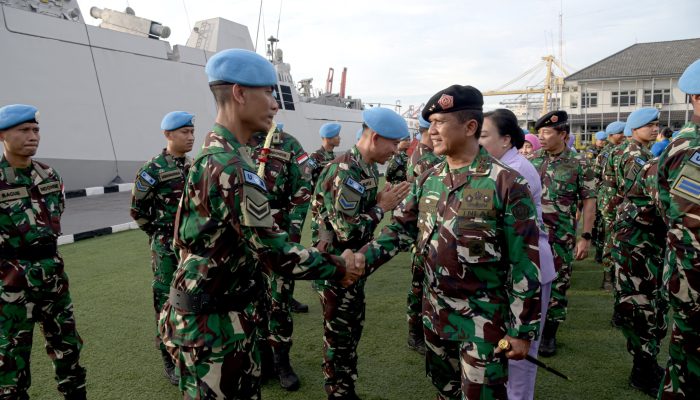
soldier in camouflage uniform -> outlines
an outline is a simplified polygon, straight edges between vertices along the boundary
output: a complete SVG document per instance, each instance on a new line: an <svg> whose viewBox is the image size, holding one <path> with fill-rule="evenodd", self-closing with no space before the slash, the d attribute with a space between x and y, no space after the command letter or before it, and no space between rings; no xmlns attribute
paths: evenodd
<svg viewBox="0 0 700 400"><path fill-rule="evenodd" d="M337 279L348 285L355 281L363 271L364 259L347 251L340 257L323 254L313 248L306 248L288 241L289 236L274 223L265 184L257 174L245 147L254 132L267 131L278 108L273 92L278 80L273 65L254 52L240 49L221 51L209 59L205 69L218 109L215 126L207 135L201 152L192 163L175 223L175 246L179 252L180 260L173 277L169 298L161 312L160 332L166 347L175 360L185 399L260 399L260 360L255 337L261 317L257 304L263 289L263 266L290 278L301 279Z"/></svg>
<svg viewBox="0 0 700 400"><path fill-rule="evenodd" d="M595 143L587 148L585 152L586 157L590 165L594 172L594 177L595 187L597 188L600 181L600 175L599 175L595 165L596 161L600 154L608 145L607 136L604 130L596 133ZM604 230L602 226L602 216L596 207L594 226L592 233L592 243L596 251L595 256L596 262L602 262L603 241L604 237Z"/></svg>
<svg viewBox="0 0 700 400"><path fill-rule="evenodd" d="M478 90L470 86L454 85L439 92L428 101L422 116L431 121L430 132L437 154L446 155L447 159L420 176L412 185L411 191L377 239L360 250L366 254L368 275L400 251L405 251L414 243L425 260L425 290L423 304L423 321L427 346L426 363L427 372L438 391L437 399L506 399L507 359L522 359L527 354L531 341L537 338L540 318L540 294L537 214L527 183L520 174L490 156L478 143L483 117L482 111L483 97ZM502 357L497 348L498 340L506 338L513 348Z"/></svg>
<svg viewBox="0 0 700 400"><path fill-rule="evenodd" d="M65 205L62 180L54 169L33 159L40 141L37 109L33 106L16 104L0 108L0 140L4 149L0 164L0 399L29 399L27 392L30 385L30 362L34 325L38 322L46 340L45 348L53 363L59 392L67 399L86 399L85 379L86 371L78 362L83 343L76 329L68 278L64 270L63 260L57 250L57 239L61 233L60 221Z"/></svg>
<svg viewBox="0 0 700 400"><path fill-rule="evenodd" d="M612 192L607 188L604 176L604 169L613 150L617 145L621 144L624 139L623 131L626 123L619 121L614 121L607 126L605 132L607 136L607 143L601 150L593 165L595 185L597 191L596 200L596 219L595 223L598 231L597 237L593 240L596 248L596 261L609 266L604 260L604 248L609 232L606 223L604 211L607 206L608 201ZM609 291L612 290L612 277L611 268L604 268L601 288Z"/></svg>
<svg viewBox="0 0 700 400"><path fill-rule="evenodd" d="M262 176L268 191L268 198L273 218L278 227L289 234L289 242L300 243L304 223L309 206L312 191L310 177L306 171L308 156L296 138L283 130L283 124L277 124L277 129L271 133L258 132L253 135L249 144L252 150L252 157L258 167L265 159L264 175ZM266 274L267 310L268 329L260 329L268 334L263 338L272 348L274 366L281 386L287 390L298 390L300 383L290 364L289 355L292 343L293 324L292 315L292 307L294 287L294 281L272 271ZM268 135L272 135L269 149L265 150L264 145ZM265 361L263 357L263 371L265 371Z"/></svg>
<svg viewBox="0 0 700 400"><path fill-rule="evenodd" d="M658 171L659 202L668 227L667 250L664 267L664 283L668 289L670 304L673 310L673 325L669 349L670 358L667 365L659 399L700 399L700 226L698 222L700 214L700 59L688 66L677 84L681 90L688 94L694 112L690 121L681 129L680 133L660 155Z"/></svg>
<svg viewBox="0 0 700 400"><path fill-rule="evenodd" d="M425 277L423 256L413 248L412 250L411 281L411 288L407 297L407 311L408 331L409 331L407 343L409 348L415 350L421 354L425 354L425 345L423 329L423 324L421 319L423 292L423 282ZM422 116L419 116L419 129L420 141L412 153L408 163L407 172L407 182L413 182L421 175L435 165L441 162L443 158L434 154L432 141L429 134L430 122L426 121Z"/></svg>
<svg viewBox="0 0 700 400"><path fill-rule="evenodd" d="M149 160L137 173L132 194L130 215L148 236L151 252L151 264L153 275L153 304L155 312L156 330L155 342L162 355L165 374L172 384L177 385L178 379L175 374L175 366L160 337L157 325L160 313L168 295L173 273L177 266L178 260L173 248L174 221L191 160L186 155L192 148L194 141L194 115L181 111L174 111L166 115L161 122L161 128L167 141L167 147L158 155Z"/></svg>
<svg viewBox="0 0 700 400"><path fill-rule="evenodd" d="M336 254L348 249L356 250L371 240L375 229L385 213L393 210L408 192L409 184L405 182L387 187L378 195L378 175L376 163L385 163L395 151L400 139L409 134L405 120L392 110L377 107L363 111L364 131L358 144L326 166L319 177L312 203L312 244L320 250ZM363 328L365 311L364 280L362 279L349 288L342 288L338 283L326 280L314 282L319 293L324 316L324 354L323 371L328 399L358 399L354 386L357 379L357 348Z"/></svg>
<svg viewBox="0 0 700 400"><path fill-rule="evenodd" d="M566 294L570 284L574 256L578 261L588 256L595 214L595 190L592 170L583 156L575 153L565 145L569 133L568 116L565 111L553 111L546 114L536 122L535 127L539 132L542 148L535 153L531 161L537 170L542 180L542 207L543 221L549 232L557 275L552 285L552 291L539 351L541 356L553 356L556 351L556 333L560 324L566 317L568 300ZM583 233L580 239L576 242L577 223L576 218L579 202L583 202Z"/></svg>
<svg viewBox="0 0 700 400"><path fill-rule="evenodd" d="M311 176L312 192L318 180L318 177L324 167L336 157L332 150L340 144L340 137L341 125L337 123L326 123L320 128L319 132L322 142L322 147L309 155L309 159L306 164L307 172Z"/></svg>
<svg viewBox="0 0 700 400"><path fill-rule="evenodd" d="M406 151L410 144L410 135L405 138L403 138L397 147L397 151L390 159L387 163L386 174L386 181L391 184L394 184L406 181L407 177L408 156Z"/></svg>
<svg viewBox="0 0 700 400"><path fill-rule="evenodd" d="M657 173L658 159L652 159L645 164L637 175L635 182L625 196L614 226L612 256L614 263L616 302L615 306L619 316L620 328L627 341L627 348L634 358L633 370L630 376L630 385L655 397L658 392L663 370L657 363L656 358L659 352L661 341L666 335L667 325L666 315L668 308L662 284L663 257L665 250L666 226L659 213L658 204Z"/></svg>

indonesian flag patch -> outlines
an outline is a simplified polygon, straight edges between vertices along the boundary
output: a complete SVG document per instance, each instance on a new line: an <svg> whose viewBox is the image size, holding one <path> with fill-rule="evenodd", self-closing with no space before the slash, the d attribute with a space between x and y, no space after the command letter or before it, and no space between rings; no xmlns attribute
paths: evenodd
<svg viewBox="0 0 700 400"><path fill-rule="evenodd" d="M305 152L296 158L296 162L300 165L306 162L309 158L308 154Z"/></svg>

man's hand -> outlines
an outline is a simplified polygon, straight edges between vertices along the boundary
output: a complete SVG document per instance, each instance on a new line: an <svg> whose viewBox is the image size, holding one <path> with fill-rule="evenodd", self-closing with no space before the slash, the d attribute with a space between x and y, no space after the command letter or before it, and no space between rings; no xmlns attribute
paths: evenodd
<svg viewBox="0 0 700 400"><path fill-rule="evenodd" d="M504 350L497 346L495 352L497 354L505 351L504 355L509 359L517 360L521 360L525 358L529 351L531 343L531 341L523 339L519 339L511 337L507 335L502 339L507 341L510 346L508 350Z"/></svg>
<svg viewBox="0 0 700 400"><path fill-rule="evenodd" d="M585 259L588 255L589 250L591 242L592 241L588 240L582 238L578 240L575 251L575 259L577 260L581 260Z"/></svg>
<svg viewBox="0 0 700 400"><path fill-rule="evenodd" d="M377 196L377 204L385 213L391 211L406 198L410 190L411 184L405 181L394 185L387 183L385 187Z"/></svg>
<svg viewBox="0 0 700 400"><path fill-rule="evenodd" d="M351 250L347 249L340 256L344 258L346 267L346 272L341 284L344 287L349 287L364 275L365 267L365 258L364 254L358 253L353 253Z"/></svg>

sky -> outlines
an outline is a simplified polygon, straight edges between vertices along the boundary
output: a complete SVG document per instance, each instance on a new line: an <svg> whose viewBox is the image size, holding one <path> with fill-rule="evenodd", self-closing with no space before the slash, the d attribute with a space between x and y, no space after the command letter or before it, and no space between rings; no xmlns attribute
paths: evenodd
<svg viewBox="0 0 700 400"><path fill-rule="evenodd" d="M258 25L261 1L255 0L77 0L86 23L97 25L100 21L90 17L89 9L94 6L122 11L129 5L141 17L157 21L171 28L170 45L185 44L196 21L219 16L248 26L253 42L258 37L257 51L264 55L264 38L274 35L280 40L278 45L284 52L284 61L291 64L291 74L295 81L312 77L314 90L324 89L329 66L335 69L334 92L338 92L342 68L348 67L346 94L369 103L394 104L400 100L404 112L410 104L416 106L427 101L431 95L453 84L471 85L483 91L497 89L538 64L543 56L550 54L559 57L560 15L562 12L563 62L571 74L636 43L684 39L700 37L697 20L700 15L700 3L696 0L479 0L432 0L268 0L262 1L262 16ZM535 84L544 77L544 69L529 82L521 80L507 88L516 89ZM502 97L486 97L486 108L497 108Z"/></svg>

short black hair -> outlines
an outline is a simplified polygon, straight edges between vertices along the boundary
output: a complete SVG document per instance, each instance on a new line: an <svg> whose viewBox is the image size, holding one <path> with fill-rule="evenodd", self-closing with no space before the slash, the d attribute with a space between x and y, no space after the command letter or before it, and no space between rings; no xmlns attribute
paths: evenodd
<svg viewBox="0 0 700 400"><path fill-rule="evenodd" d="M669 139L672 137L673 133L672 129L670 127L666 127L661 131L661 135L667 139Z"/></svg>
<svg viewBox="0 0 700 400"><path fill-rule="evenodd" d="M483 124L483 120L484 116L482 110L477 110L468 109L464 110L461 110L453 112L459 123L465 123L473 119L478 123L477 129L474 136L478 139L480 137L481 131Z"/></svg>
<svg viewBox="0 0 700 400"><path fill-rule="evenodd" d="M217 107L220 108L226 105L232 101L233 97L231 87L232 89L233 84L219 84L215 85L211 85L210 89L213 94Z"/></svg>
<svg viewBox="0 0 700 400"><path fill-rule="evenodd" d="M484 114L484 118L490 118L495 125L498 131L498 133L501 137L508 136L511 138L511 143L518 149L523 147L525 139L524 134L521 128L519 127L517 118L513 112L507 109L497 109Z"/></svg>

